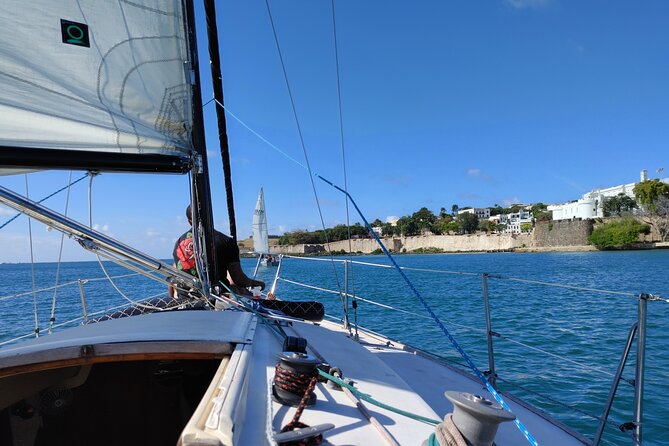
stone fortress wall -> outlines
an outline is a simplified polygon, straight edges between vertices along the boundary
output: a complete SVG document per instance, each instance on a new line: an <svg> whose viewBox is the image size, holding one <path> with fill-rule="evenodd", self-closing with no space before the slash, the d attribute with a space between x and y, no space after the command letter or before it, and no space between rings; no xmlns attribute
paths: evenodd
<svg viewBox="0 0 669 446"><path fill-rule="evenodd" d="M418 250L425 250L436 249L446 252L491 252L525 250L580 250L589 249L587 239L588 235L592 232L593 222L589 220L562 220L564 221L538 222L532 233L512 234L486 234L482 233L466 235L433 235L404 237L382 238L384 245L393 252L410 252ZM359 252L369 254L380 248L374 239L354 239L329 243L331 251ZM326 251L326 247L320 244L309 245L272 246L273 252L285 254L315 254Z"/></svg>

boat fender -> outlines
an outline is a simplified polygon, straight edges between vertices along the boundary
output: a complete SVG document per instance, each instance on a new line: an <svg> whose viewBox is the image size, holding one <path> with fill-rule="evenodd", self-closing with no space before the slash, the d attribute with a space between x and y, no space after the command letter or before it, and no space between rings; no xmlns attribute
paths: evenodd
<svg viewBox="0 0 669 446"><path fill-rule="evenodd" d="M463 392L448 391L444 394L451 402L454 408L453 413L445 416L444 422L438 425L435 432L425 444L442 444L441 440L435 443L435 433L437 439L442 438L448 439L453 438L456 442L452 444L466 444L472 446L492 446L499 426L502 422L513 421L516 416L496 403L481 396Z"/></svg>
<svg viewBox="0 0 669 446"><path fill-rule="evenodd" d="M293 352L306 353L307 344L307 340L305 338L292 336L286 336L283 343L283 352Z"/></svg>

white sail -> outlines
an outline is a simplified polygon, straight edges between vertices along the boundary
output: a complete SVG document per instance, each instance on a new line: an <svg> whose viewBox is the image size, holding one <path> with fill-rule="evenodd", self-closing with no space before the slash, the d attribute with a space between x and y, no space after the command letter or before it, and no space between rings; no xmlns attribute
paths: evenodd
<svg viewBox="0 0 669 446"><path fill-rule="evenodd" d="M268 228L265 210L264 195L263 189L261 187L257 201L253 216L253 224L252 226L254 250L257 253L269 253Z"/></svg>
<svg viewBox="0 0 669 446"><path fill-rule="evenodd" d="M185 33L182 0L143 0L121 1L77 0L7 0L3 2L0 27L3 31L0 61L0 145L14 147L45 148L176 155L187 153L191 148L192 111L188 45Z"/></svg>

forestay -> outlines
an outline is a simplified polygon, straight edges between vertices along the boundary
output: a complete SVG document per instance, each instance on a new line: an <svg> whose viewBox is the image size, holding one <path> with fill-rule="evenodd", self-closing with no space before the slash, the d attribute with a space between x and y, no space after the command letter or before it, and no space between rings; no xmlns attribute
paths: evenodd
<svg viewBox="0 0 669 446"><path fill-rule="evenodd" d="M180 0L130 0L108 1L86 0L9 0L4 3L0 23L3 34L0 52L0 147L62 149L139 154L186 155L191 149L192 114L190 61L183 6Z"/></svg>

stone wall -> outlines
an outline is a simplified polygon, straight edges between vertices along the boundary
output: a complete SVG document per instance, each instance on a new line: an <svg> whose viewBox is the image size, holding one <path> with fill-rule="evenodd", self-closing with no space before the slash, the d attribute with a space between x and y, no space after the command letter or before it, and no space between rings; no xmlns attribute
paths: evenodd
<svg viewBox="0 0 669 446"><path fill-rule="evenodd" d="M536 247L555 247L578 246L588 245L587 237L592 233L594 223L593 220L565 220L545 222L537 221L533 233L533 240L531 246Z"/></svg>
<svg viewBox="0 0 669 446"><path fill-rule="evenodd" d="M474 234L472 235L441 235L388 238L381 239L385 246L393 252L410 252L420 249L439 249L445 252L474 252L507 251L522 247L531 246L533 237L529 234ZM380 248L374 239L354 239L335 242L330 243L330 250L335 251L346 251L370 253ZM292 246L278 246L272 247L272 252L287 254L307 254L321 252L325 249L324 245L294 245Z"/></svg>
<svg viewBox="0 0 669 446"><path fill-rule="evenodd" d="M561 220L563 221L537 222L532 233L512 234L487 234L483 233L467 235L436 235L386 238L382 239L386 247L394 252L410 252L422 249L437 249L446 252L484 252L507 251L519 249L568 249L572 247L584 247L588 244L587 237L591 234L594 224L593 220ZM335 242L330 243L330 250L336 251L370 253L380 248L374 239L355 239ZM279 246L272 247L272 252L287 254L313 254L325 251L325 245L311 245Z"/></svg>

